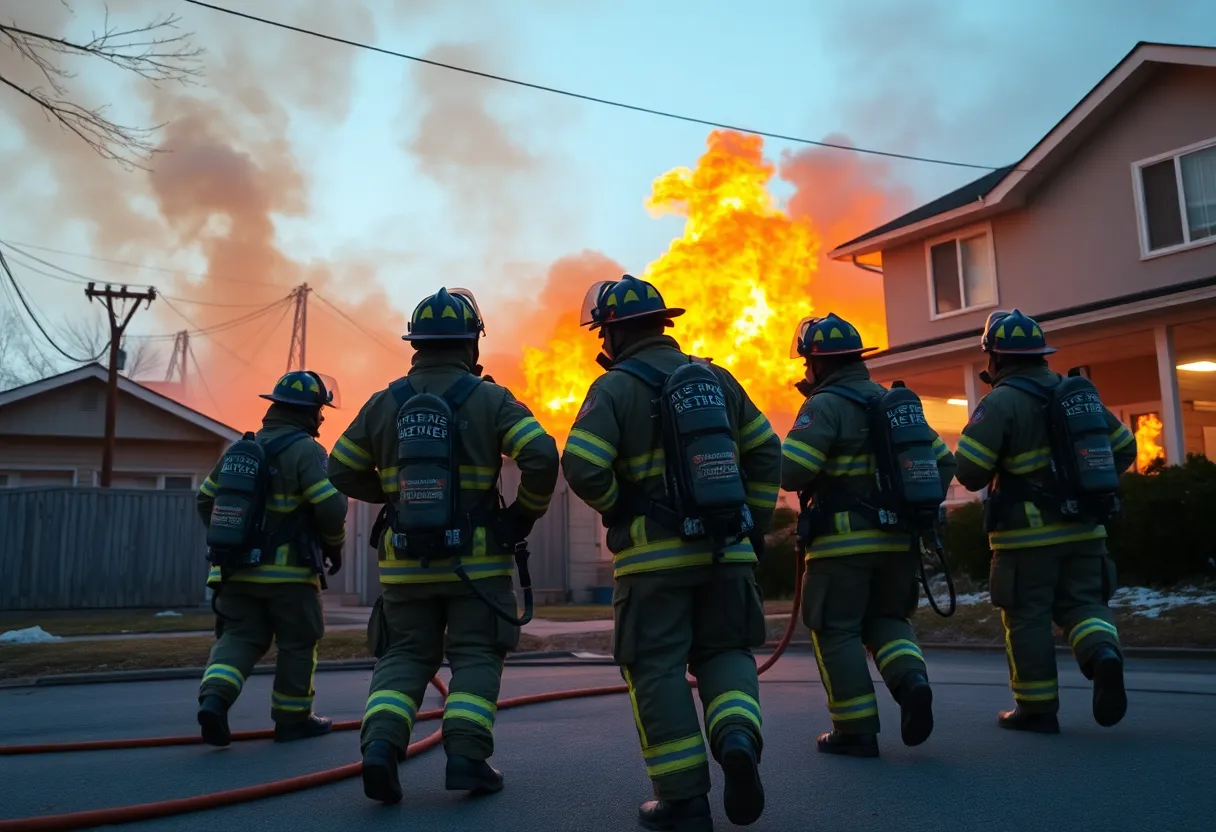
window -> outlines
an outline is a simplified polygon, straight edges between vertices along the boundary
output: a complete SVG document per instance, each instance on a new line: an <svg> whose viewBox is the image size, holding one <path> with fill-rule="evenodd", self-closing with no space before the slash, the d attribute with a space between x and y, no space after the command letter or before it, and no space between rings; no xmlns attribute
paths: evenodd
<svg viewBox="0 0 1216 832"><path fill-rule="evenodd" d="M194 486L194 478L190 475L166 475L163 479L163 488L166 490L193 490Z"/></svg>
<svg viewBox="0 0 1216 832"><path fill-rule="evenodd" d="M997 302L995 260L990 227L944 239L927 243L927 255L930 286L932 317L936 318L962 312L994 306Z"/></svg>
<svg viewBox="0 0 1216 832"><path fill-rule="evenodd" d="M1163 158L1152 159L1136 164L1136 191L1140 216L1142 255L1166 253L1195 245L1216 242L1216 140L1195 149L1174 152Z"/></svg>
<svg viewBox="0 0 1216 832"><path fill-rule="evenodd" d="M10 475L6 473L0 473L0 488L5 488L9 487L9 481Z"/></svg>

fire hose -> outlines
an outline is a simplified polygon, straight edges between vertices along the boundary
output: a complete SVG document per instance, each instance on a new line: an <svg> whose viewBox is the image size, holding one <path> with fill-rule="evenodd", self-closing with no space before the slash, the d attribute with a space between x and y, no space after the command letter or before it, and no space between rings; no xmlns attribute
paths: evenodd
<svg viewBox="0 0 1216 832"><path fill-rule="evenodd" d="M100 826L135 822L225 807L329 785L360 776L363 765L360 761L313 773L260 784L195 796L125 806L20 819L0 820L0 832L64 832ZM163 747L202 744L199 735L139 738L10 746L0 746L0 756L9 756L82 751ZM499 710L549 702L626 693L627 684L573 689L512 697L498 701ZM763 674L775 665L790 643L799 617L805 560L796 546L796 574L794 599L789 621L771 656L757 667L758 674ZM408 746L407 757L417 756L442 742L442 727ZM273 729L232 733L232 742L273 738ZM333 731L360 730L361 720L334 723ZM441 718L443 709L432 709L418 713L417 722ZM447 685L436 676L431 683L445 698L448 692ZM696 686L696 680L689 678L690 685Z"/></svg>

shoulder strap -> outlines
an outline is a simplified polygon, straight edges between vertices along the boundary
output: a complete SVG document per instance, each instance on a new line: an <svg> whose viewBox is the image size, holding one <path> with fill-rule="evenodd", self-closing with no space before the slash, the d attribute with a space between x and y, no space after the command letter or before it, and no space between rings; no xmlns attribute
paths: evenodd
<svg viewBox="0 0 1216 832"><path fill-rule="evenodd" d="M1006 385L1031 395L1041 400L1047 401L1050 396L1050 389L1030 379L1018 376L1014 376L998 382L997 387Z"/></svg>
<svg viewBox="0 0 1216 832"><path fill-rule="evenodd" d="M283 435L264 443L260 443L269 458L273 458L279 455L296 442L309 437L309 434L301 430L297 430Z"/></svg>
<svg viewBox="0 0 1216 832"><path fill-rule="evenodd" d="M646 362L636 358L627 358L613 365L611 370L620 370L636 377L655 390L661 390L669 374L663 372Z"/></svg>
<svg viewBox="0 0 1216 832"><path fill-rule="evenodd" d="M393 396L398 407L402 407L415 393L410 383L407 378L403 377L390 383L389 390Z"/></svg>
<svg viewBox="0 0 1216 832"><path fill-rule="evenodd" d="M826 392L833 393L849 400L863 407L868 407L877 396L868 396L851 388L840 385L828 385L815 392Z"/></svg>
<svg viewBox="0 0 1216 832"><path fill-rule="evenodd" d="M482 378L471 374L466 374L452 383L442 396L454 413L465 402L473 391L483 380Z"/></svg>

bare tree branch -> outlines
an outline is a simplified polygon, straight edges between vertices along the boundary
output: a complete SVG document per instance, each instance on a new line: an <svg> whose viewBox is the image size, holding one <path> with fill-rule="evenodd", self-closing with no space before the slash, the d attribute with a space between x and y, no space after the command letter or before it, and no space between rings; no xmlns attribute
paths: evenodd
<svg viewBox="0 0 1216 832"><path fill-rule="evenodd" d="M178 16L171 14L158 17L145 25L132 29L122 29L111 25L107 8L103 29L84 42L76 42L19 27L14 21L0 24L0 42L34 65L48 85L25 87L0 73L0 83L42 108L46 116L81 139L103 158L117 163L128 169L145 167L141 162L149 160L159 150L153 137L163 124L145 128L120 124L106 117L107 105L91 108L71 100L66 82L76 76L58 62L65 57L81 57L106 62L122 70L133 73L156 86L166 82L189 84L202 73L201 60L204 50L191 45L192 33L177 34ZM67 9L72 10L65 0L60 0Z"/></svg>
<svg viewBox="0 0 1216 832"><path fill-rule="evenodd" d="M98 362L108 367L109 325L103 317L96 316L74 320L61 326L62 341L79 354L95 355L102 354ZM120 348L126 354L121 374L132 379L160 370L164 364L164 357L155 344L145 339L134 339L124 336L120 342Z"/></svg>
<svg viewBox="0 0 1216 832"><path fill-rule="evenodd" d="M54 375L57 371L56 365L39 350L23 320L15 310L7 307L0 310L0 390L5 390Z"/></svg>

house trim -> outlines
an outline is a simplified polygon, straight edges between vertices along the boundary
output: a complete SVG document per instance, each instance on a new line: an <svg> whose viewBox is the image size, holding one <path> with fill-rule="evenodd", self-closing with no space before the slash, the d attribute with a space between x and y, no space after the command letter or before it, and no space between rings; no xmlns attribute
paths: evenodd
<svg viewBox="0 0 1216 832"><path fill-rule="evenodd" d="M119 374L118 379L119 390L230 442L238 440L243 434L235 429L141 385ZM89 379L108 381L108 371L98 363L92 363L67 372L8 390L0 393L0 408L58 389Z"/></svg>
<svg viewBox="0 0 1216 832"><path fill-rule="evenodd" d="M1111 322L1138 314L1181 308L1193 303L1216 300L1216 274L1196 281L1147 291L1031 316L1041 323L1051 322L1053 331L1104 322ZM975 349L978 353L978 342L982 334L982 327L938 338L891 348L868 358L867 364L874 369L900 366L908 362L939 357L967 349Z"/></svg>
<svg viewBox="0 0 1216 832"><path fill-rule="evenodd" d="M1181 157L1216 146L1216 136L1202 141L1131 163L1132 186L1136 209L1141 262L1215 244L1216 234L1197 240L1189 240L1190 234L1180 161ZM1149 249L1147 214L1143 188L1142 169L1168 160L1174 160L1175 180L1184 242L1171 246L1154 250Z"/></svg>
<svg viewBox="0 0 1216 832"><path fill-rule="evenodd" d="M1043 177L1041 169L1057 155L1066 157L1070 144L1079 141L1076 135L1081 127L1110 108L1110 100L1117 92L1128 93L1134 90L1132 79L1148 80L1147 65L1156 64L1216 68L1216 49L1207 47L1141 42L1134 47L1071 111L984 195L969 204L872 237L864 237L835 248L827 256L833 260L846 261L851 257L872 253L923 237L927 233L972 216L986 216L1019 206L1024 201L1021 195ZM1027 188L1019 188L1025 181Z"/></svg>
<svg viewBox="0 0 1216 832"><path fill-rule="evenodd" d="M924 253L926 265L926 277L930 320L935 321L995 308L999 305L999 287L993 227L991 221L985 221L924 240ZM986 253L991 271L993 298L992 302L984 305L966 306L954 311L939 313L936 309L936 291L932 257L932 248L945 242L954 241L960 293L960 302L965 303L965 277L963 271L962 255L960 242L963 238L977 236L982 232L987 240Z"/></svg>
<svg viewBox="0 0 1216 832"><path fill-rule="evenodd" d="M115 468L112 473L119 474L129 474L142 475L156 478L157 484L155 490L165 490L165 477L187 477L191 480L190 492L198 489L198 473L192 470L172 469L122 468ZM100 472L94 468L92 472L92 487L100 487Z"/></svg>

